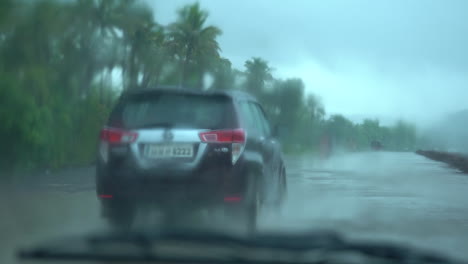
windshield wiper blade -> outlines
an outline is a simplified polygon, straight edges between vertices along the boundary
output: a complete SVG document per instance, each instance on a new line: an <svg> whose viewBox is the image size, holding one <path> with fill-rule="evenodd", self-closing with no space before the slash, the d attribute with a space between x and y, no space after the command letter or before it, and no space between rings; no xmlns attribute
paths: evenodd
<svg viewBox="0 0 468 264"><path fill-rule="evenodd" d="M239 249L267 249L272 250L276 249L289 250L294 252L308 250L319 247L330 247L337 242L338 235L333 232L312 232L300 237L293 235L258 235L245 237L226 233L214 232L175 230L166 230L152 233L144 232L121 232L105 233L88 236L83 239L65 243L61 242L48 246L44 246L29 250L20 251L19 255L20 259L48 259L71 260L91 260L114 261L118 260L133 261L151 261L181 263L187 262L232 264L237 263L276 263L270 259L266 261L247 258L233 254ZM174 256L161 256L154 250L158 245L169 241L175 241L179 244L194 246L209 251L214 247L222 247L234 249L233 253L220 258L216 255L203 258L195 256L191 258ZM128 252L122 251L108 251L103 249L116 247L121 248L134 248ZM312 261L306 261L302 263L315 263ZM279 263L288 263L284 260ZM285 245L284 241L288 241Z"/></svg>
<svg viewBox="0 0 468 264"><path fill-rule="evenodd" d="M225 264L236 263L316 263L313 259L305 259L299 258L306 253L316 251L331 256L338 253L348 252L360 254L365 256L394 261L398 263L460 263L439 254L390 243L360 242L354 242L345 240L335 232L324 231L301 234L259 234L247 237L232 235L224 233L181 231L165 231L154 233L116 233L96 235L85 238L78 247L57 247L45 247L21 252L20 257L27 259L44 259L103 260L158 261L177 263L193 262L204 263L221 263ZM158 254L158 245L165 245L168 241L177 242L181 249L192 247L192 253L202 251L209 252L213 251L213 255L200 257L196 255L182 257L175 255L164 255ZM298 256L291 258L291 261L279 260L273 258L259 259L250 255L244 256L241 252L256 252L261 252L282 252L288 256ZM117 252L103 249L109 248L113 249L115 244L120 248L129 248L129 252L121 251ZM214 251L221 248L225 251ZM219 256L216 252L222 252Z"/></svg>
<svg viewBox="0 0 468 264"><path fill-rule="evenodd" d="M342 246L345 242L337 232L324 230L297 234L286 233L268 234L258 234L251 236L242 236L233 234L217 232L191 231L181 230L165 230L163 231L150 233L130 232L115 233L109 234L91 236L87 239L89 243L134 242L138 244L145 245L168 239L181 241L210 244L228 243L232 245L249 246L260 248L275 248L291 250L307 250L321 247Z"/></svg>

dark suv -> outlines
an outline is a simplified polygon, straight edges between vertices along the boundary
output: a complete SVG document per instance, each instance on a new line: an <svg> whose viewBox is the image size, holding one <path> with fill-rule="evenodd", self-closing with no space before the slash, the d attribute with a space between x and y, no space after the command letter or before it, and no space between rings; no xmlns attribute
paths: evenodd
<svg viewBox="0 0 468 264"><path fill-rule="evenodd" d="M107 125L100 133L96 179L97 193L103 207L104 216L115 223L130 223L133 217L135 206L144 203L168 208L223 207L244 220L250 225L255 224L258 209L262 204L278 205L284 200L286 189L286 176L280 144L276 139L262 108L253 97L240 91L220 92L203 92L181 89L156 89L148 90L125 92L120 98L111 114Z"/></svg>

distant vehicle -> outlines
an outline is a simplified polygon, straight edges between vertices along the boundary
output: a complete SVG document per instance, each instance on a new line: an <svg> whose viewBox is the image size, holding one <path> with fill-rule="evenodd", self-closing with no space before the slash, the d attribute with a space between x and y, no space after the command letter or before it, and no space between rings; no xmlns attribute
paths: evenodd
<svg viewBox="0 0 468 264"><path fill-rule="evenodd" d="M106 127L101 131L96 170L97 195L100 199L104 215L113 224L125 226L132 224L136 207L141 204L150 204L174 210L185 210L182 208L223 208L236 219L250 228L254 228L259 208L266 203L279 206L286 195L286 173L281 147L259 103L251 96L242 92L203 92L181 89L154 89L148 90L127 92L122 95L112 112Z"/></svg>
<svg viewBox="0 0 468 264"><path fill-rule="evenodd" d="M383 147L381 142L376 140L375 140L371 142L371 147L372 149L378 151L376 150L381 150Z"/></svg>

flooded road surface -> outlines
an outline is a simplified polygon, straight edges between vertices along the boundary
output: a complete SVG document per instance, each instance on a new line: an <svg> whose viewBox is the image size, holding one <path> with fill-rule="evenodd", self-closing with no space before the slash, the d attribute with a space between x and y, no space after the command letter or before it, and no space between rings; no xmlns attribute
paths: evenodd
<svg viewBox="0 0 468 264"><path fill-rule="evenodd" d="M377 152L347 154L324 161L315 160L308 156L287 157L288 183L288 199L281 212L264 214L260 220L260 230L305 230L325 228L340 231L350 238L382 239L396 241L431 249L436 249L468 260L468 176L437 162L432 161L412 153L393 153ZM95 196L92 169L75 172L67 176L59 176L36 182L30 186L22 188L10 187L1 192L0 207L2 214L0 225L2 235L0 249L0 263L13 263L13 248L30 244L68 234L78 234L106 228L105 222L100 218L98 202Z"/></svg>
<svg viewBox="0 0 468 264"><path fill-rule="evenodd" d="M288 157L289 198L281 213L281 217L272 221L265 219L262 226L273 229L284 229L301 230L305 228L327 228L341 231L349 238L382 239L406 243L431 249L439 249L452 255L468 260L468 176L448 167L442 163L435 162L413 153L395 153L375 152L373 153L356 153L343 155L324 162L314 161L307 157Z"/></svg>

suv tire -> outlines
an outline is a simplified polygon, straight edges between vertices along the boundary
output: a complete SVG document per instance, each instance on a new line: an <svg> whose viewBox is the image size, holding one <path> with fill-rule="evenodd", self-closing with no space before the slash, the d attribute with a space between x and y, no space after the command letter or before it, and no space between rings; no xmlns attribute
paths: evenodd
<svg viewBox="0 0 468 264"><path fill-rule="evenodd" d="M246 189L244 195L244 199L241 203L231 204L225 205L225 211L229 218L244 231L250 234L255 232L257 228L258 216L262 206L261 192L260 183L260 179L257 173L251 172L247 174L245 183L246 185Z"/></svg>

